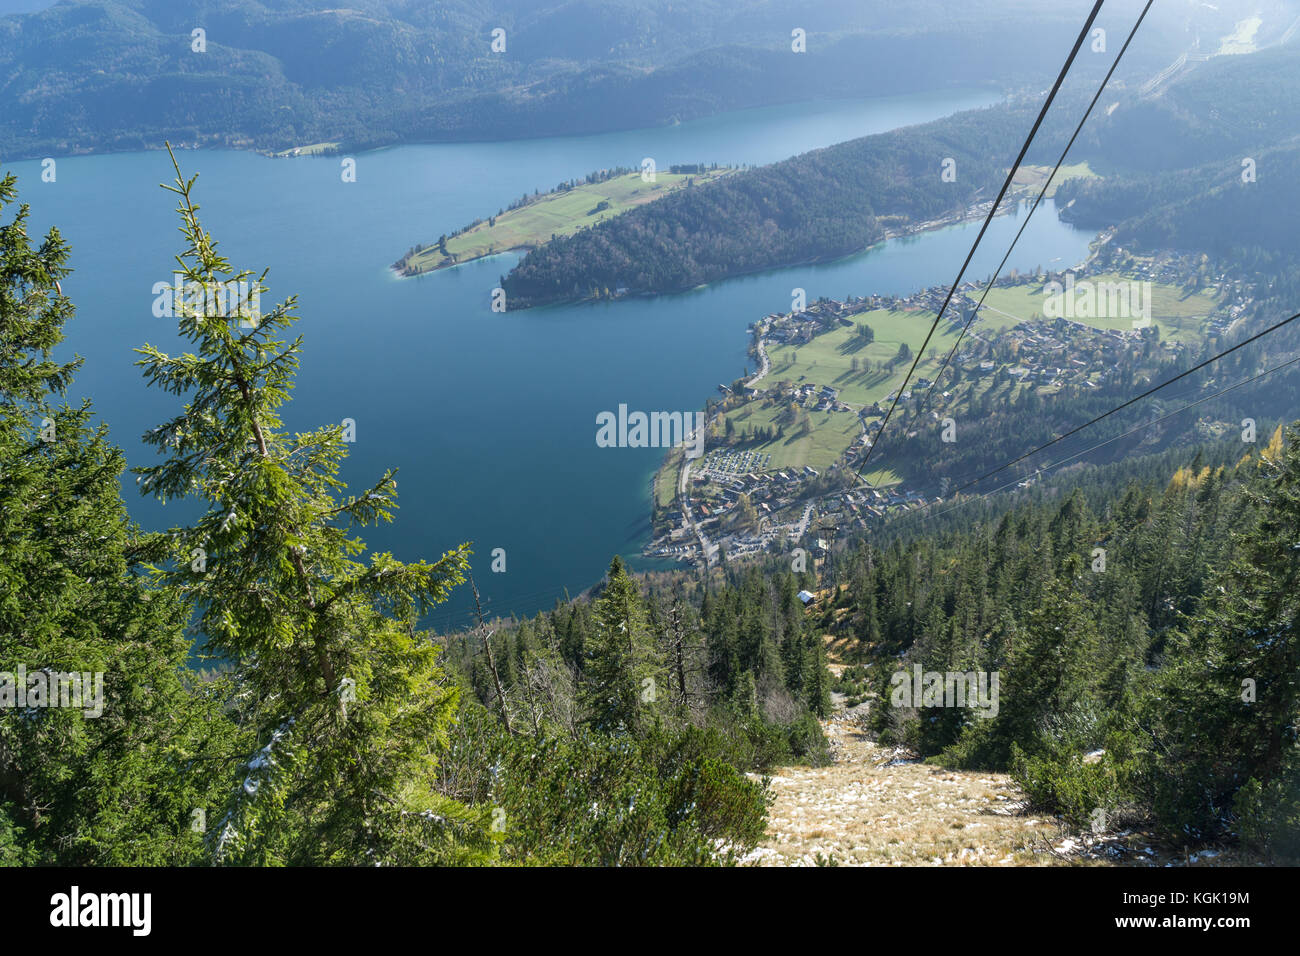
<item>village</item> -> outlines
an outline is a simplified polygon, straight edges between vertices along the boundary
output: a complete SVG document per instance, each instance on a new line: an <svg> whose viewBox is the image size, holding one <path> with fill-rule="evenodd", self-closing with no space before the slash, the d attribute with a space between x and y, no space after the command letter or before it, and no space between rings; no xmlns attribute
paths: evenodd
<svg viewBox="0 0 1300 956"><path fill-rule="evenodd" d="M1013 273L997 282L961 341L940 390L932 380L938 365L923 364L900 396L897 387L910 361L854 359L848 370L826 368L801 357L827 340L844 345L877 316L897 316L922 336L948 294L945 288L930 288L905 296L863 296L840 301L822 298L798 312L769 314L750 327L761 372L746 381L718 387L723 397L712 403L705 457L664 469L676 476L672 502L655 510L655 536L646 554L695 563L805 547L815 554L830 547L836 535L942 502L944 498L888 474L857 478L856 467L876 437L884 415L897 396L896 414L926 412L927 419L938 421L937 407L966 408L975 396L1032 389L1047 397L1065 390L1102 390L1123 368L1176 358L1208 335L1222 335L1240 320L1252 302L1248 287L1221 276L1205 276L1200 257L1166 253L1144 260L1103 244L1086 268L1071 270L1074 280L1111 274L1121 262L1130 281L1146 281L1177 294L1184 314L1159 313L1157 330L1138 320L1043 318L1040 295L1046 283L1062 280L1066 272ZM955 291L945 311L945 325L954 339L976 308L983 286L968 280ZM822 446L808 440L807 461L791 465L791 442L810 429L812 414L818 415L813 432L838 426L839 443ZM853 375L886 381L867 402ZM1195 300L1189 287L1212 286ZM760 421L749 432L738 421Z"/></svg>
<svg viewBox="0 0 1300 956"><path fill-rule="evenodd" d="M870 521L883 519L887 513L919 509L928 504L920 492L896 486L836 491L809 498L809 484L821 475L807 465L801 472L738 473L725 477L716 472L695 476L687 496L690 519L687 511L674 509L663 516L671 527L646 553L697 562L702 554L700 539L711 542L710 555L715 558L719 548L730 558L794 547L805 538L814 520L834 523L837 532L866 528ZM830 545L823 539L813 547L825 550Z"/></svg>

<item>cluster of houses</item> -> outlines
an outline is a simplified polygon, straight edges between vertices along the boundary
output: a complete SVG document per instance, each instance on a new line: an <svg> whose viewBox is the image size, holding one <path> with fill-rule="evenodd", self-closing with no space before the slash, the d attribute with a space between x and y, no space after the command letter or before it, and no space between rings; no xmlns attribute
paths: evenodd
<svg viewBox="0 0 1300 956"><path fill-rule="evenodd" d="M741 494L746 494L762 514L767 514L795 502L799 485L805 481L819 476L819 471L809 466L798 469L791 468L773 472L726 473L721 475L713 472L692 475L692 483L698 487L714 482L720 486L720 494L713 499L714 510L709 513L710 501L693 495L690 500L692 509L703 516L720 514L734 506Z"/></svg>
<svg viewBox="0 0 1300 956"><path fill-rule="evenodd" d="M942 499L927 499L918 491L905 489L900 485L886 487L850 490L820 499L821 513L827 520L843 526L865 528L874 519L882 519L892 512L904 512L921 509L932 503L939 503Z"/></svg>
<svg viewBox="0 0 1300 956"><path fill-rule="evenodd" d="M816 321L803 322L794 318L784 319L778 317L768 316L772 324L767 327L764 338L771 343L796 346L806 344L822 331L820 326Z"/></svg>
<svg viewBox="0 0 1300 956"><path fill-rule="evenodd" d="M899 397L899 401L903 406L915 399L921 401L934 384L931 379L921 376L913 379L911 384ZM897 395L897 390L892 390L883 398L864 408L860 414L865 418L872 416L883 416ZM873 422L867 428L862 440L862 444L869 444L874 438L874 432L878 430L879 422ZM950 392L944 390L939 396L945 399L949 397Z"/></svg>
<svg viewBox="0 0 1300 956"><path fill-rule="evenodd" d="M1222 298L1222 310L1211 317L1207 327L1210 335L1220 336L1229 332L1240 321L1244 319L1250 306L1254 304L1253 294L1244 280L1231 280L1219 275L1216 279Z"/></svg>
<svg viewBox="0 0 1300 956"><path fill-rule="evenodd" d="M1060 385L1096 388L1115 372L1122 359L1141 347L1143 338L1142 330L1101 330L1073 320L1060 319L1051 321L1027 322L1005 331L1002 341L1010 346L1017 363L1007 370L1013 378L1046 386ZM986 358L977 367L978 374L988 374L996 368L996 363ZM1180 347L1164 342L1165 351L1175 351Z"/></svg>
<svg viewBox="0 0 1300 956"><path fill-rule="evenodd" d="M787 471L773 476L741 475L736 487L729 487L713 504L692 498L692 509L704 528L717 528L721 518L734 507L743 486L761 515L768 518L759 530L728 532L718 540L730 559L789 546L792 540L801 538L803 503L794 492L794 484L807 474ZM816 500L816 511L819 518L842 530L865 529L873 522L883 520L887 515L919 510L942 499L927 499L918 491L892 486L873 489L857 489L833 494ZM690 530L684 527L674 527L667 540L651 553L694 561L698 556L698 547ZM833 541L823 532L807 546L814 557L826 557ZM673 512L666 516L675 522L682 522L681 512Z"/></svg>
<svg viewBox="0 0 1300 956"><path fill-rule="evenodd" d="M687 501L695 521L732 557L787 546L792 538L802 539L813 513L841 528L865 527L894 513L917 510L938 502L899 485L885 488L856 488L810 499L807 484L820 475L811 467L770 471L771 455L735 450L712 453L693 473ZM1027 385L1098 388L1150 342L1140 329L1103 330L1069 318L1021 322L989 343L973 335L955 359L968 381L1004 372ZM855 315L873 310L938 312L948 291L939 286L903 297L875 295L839 301L822 299L797 314L770 314L753 328L766 342L799 346L841 325L852 325ZM1166 254L1125 270L1140 279L1183 285L1202 267L1200 257ZM1210 333L1226 331L1245 314L1252 302L1247 284L1215 275L1223 306L1209 320ZM654 553L694 560L699 556L699 539L680 509L663 514L672 529ZM833 386L803 381L779 397L818 411L852 411ZM863 418L863 433L840 461L845 466L876 438L882 417L896 395L892 393L857 413ZM968 280L954 293L945 316L959 326L973 313L981 286ZM760 516L759 529L736 529L724 520L745 495ZM921 399L934 384L923 376L914 378L898 398L904 405ZM1053 277L1039 274L1006 276L997 285L1041 283ZM813 553L824 555L831 544L820 538ZM1186 346L1160 343L1165 352L1174 353ZM760 392L748 385L743 398L755 399Z"/></svg>
<svg viewBox="0 0 1300 956"><path fill-rule="evenodd" d="M929 311L937 314L942 307L948 290L943 287L932 287L905 296L875 295L849 299L849 314L867 311L885 310L896 311ZM975 307L976 301L974 297L979 291L979 285L967 279L954 293L944 313L946 320L958 324L964 324L966 318Z"/></svg>
<svg viewBox="0 0 1300 956"><path fill-rule="evenodd" d="M731 450L711 453L703 459L695 473L696 482L710 478L726 481L741 473L765 469L771 463L771 454L765 454L747 450Z"/></svg>
<svg viewBox="0 0 1300 956"><path fill-rule="evenodd" d="M1136 278L1173 285L1185 286L1192 277L1200 275L1204 262L1204 254L1197 252L1163 251L1147 259L1134 259L1131 252L1121 247L1112 247L1098 256L1097 267L1121 267ZM1232 277L1222 271L1202 277L1202 282L1217 289L1221 308L1208 319L1207 332L1212 335L1223 335L1245 316L1246 311L1254 302L1251 279L1244 277Z"/></svg>
<svg viewBox="0 0 1300 956"><path fill-rule="evenodd" d="M805 383L795 387L788 396L789 399L806 408L810 407L816 411L851 411L851 407L839 399L839 391L834 387L827 385L819 386L814 383Z"/></svg>
<svg viewBox="0 0 1300 956"><path fill-rule="evenodd" d="M791 525L797 523L803 483L820 476L818 470L808 466L771 472L755 471L740 473L722 470L719 462L714 462L691 476L688 503L692 514L700 529L708 533L716 531L737 506L742 495L747 496L761 520L759 528L751 531L729 530L724 533L723 542L729 556L762 551L775 541L788 539ZM664 543L650 552L657 555L693 559L698 555L696 536L679 507L659 515L669 528ZM780 516L789 509L784 521Z"/></svg>
<svg viewBox="0 0 1300 956"><path fill-rule="evenodd" d="M1207 328L1210 335L1219 336L1228 333L1237 322L1244 318L1249 302L1236 302L1229 306L1226 311L1211 318Z"/></svg>
<svg viewBox="0 0 1300 956"><path fill-rule="evenodd" d="M860 300L849 299L847 303L823 298L802 311L784 315L776 313L767 315L761 324L764 331L764 338L771 343L797 346L808 343L816 336L841 324L849 324L849 317L861 311Z"/></svg>
<svg viewBox="0 0 1300 956"><path fill-rule="evenodd" d="M798 483L811 469L798 472L787 471L772 475L742 475L716 499L709 501L691 498L691 507L703 530L717 529L723 517L734 508L741 493L748 494L761 515L767 519L758 530L728 531L717 540L730 559L790 547L793 540L801 540L807 521L800 519L805 506L795 492ZM839 530L864 529L890 514L918 510L943 499L927 499L918 491L892 486L875 489L859 489L837 493L818 499L815 510L818 516ZM672 531L649 550L652 555L695 561L699 556L699 547L693 532L684 522L681 511L673 511L664 516L673 523ZM806 546L814 558L823 558L830 552L833 536L823 532Z"/></svg>

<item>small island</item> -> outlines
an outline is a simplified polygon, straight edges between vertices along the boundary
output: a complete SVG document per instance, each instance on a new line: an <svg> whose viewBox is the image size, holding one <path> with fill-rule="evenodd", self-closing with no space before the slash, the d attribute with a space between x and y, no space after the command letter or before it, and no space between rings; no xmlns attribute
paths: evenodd
<svg viewBox="0 0 1300 956"><path fill-rule="evenodd" d="M431 244L414 246L392 266L402 276L412 276L464 263L506 251L532 249L556 237L572 235L582 229L654 201L674 191L714 181L732 171L731 167L687 163L643 176L641 171L623 167L596 171L580 179L564 181L548 192L524 195L496 215L477 220Z"/></svg>

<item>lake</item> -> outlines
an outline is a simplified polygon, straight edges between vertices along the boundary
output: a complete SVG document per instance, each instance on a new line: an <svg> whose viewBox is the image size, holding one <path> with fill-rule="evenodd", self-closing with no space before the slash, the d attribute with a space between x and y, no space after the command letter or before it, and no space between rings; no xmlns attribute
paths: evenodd
<svg viewBox="0 0 1300 956"><path fill-rule="evenodd" d="M355 490L374 481L386 467L397 466L400 509L393 524L365 530L366 546L408 560L434 558L463 541L473 542L475 578L493 614L532 613L597 582L613 554L637 555L648 538L651 483L660 450L597 448L595 416L606 409L695 410L748 366L746 326L769 312L789 310L792 288L805 288L809 297L902 293L952 280L979 226L971 223L888 243L836 263L771 271L673 295L493 314L489 294L516 259L508 254L412 279L396 279L387 266L410 247L494 212L522 194L605 167L698 162L762 164L825 145L995 102L993 92L970 90L748 110L660 129L519 142L407 146L359 154L353 184L341 181L339 156L277 160L237 151L180 151L185 174L200 173L196 194L203 221L236 267L270 271L263 307L297 293L304 347L297 389L283 417L300 431L351 417L358 435L343 474ZM133 466L155 460L137 438L178 411L179 399L144 386L131 349L147 341L167 351L180 351L173 321L152 317L153 284L170 281L174 255L181 249L172 195L157 187L172 176L165 152L58 158L56 182L42 183L37 160L5 164L20 175L21 198L32 205L32 235L55 223L72 244L75 273L64 286L78 308L65 348L86 358L73 395L89 395ZM1008 268L1075 262L1086 256L1090 234L1060 223L1050 205L1035 216ZM1019 223L1015 217L999 217L968 275L991 273ZM130 513L145 527L163 527L186 514L139 496L130 476L124 482ZM468 588L430 618L440 628L467 625ZM506 573L489 571L494 548L506 549Z"/></svg>

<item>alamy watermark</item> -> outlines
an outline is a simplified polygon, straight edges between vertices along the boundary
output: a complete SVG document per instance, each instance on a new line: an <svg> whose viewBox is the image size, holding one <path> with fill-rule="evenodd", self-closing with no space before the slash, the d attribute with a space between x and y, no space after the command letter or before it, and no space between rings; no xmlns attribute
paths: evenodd
<svg viewBox="0 0 1300 956"><path fill-rule="evenodd" d="M246 328L256 325L261 320L261 286L248 280L232 280L217 282L202 282L184 279L181 274L175 274L172 283L158 282L153 285L153 316L161 318L174 318L179 315L208 318L238 318Z"/></svg>
<svg viewBox="0 0 1300 956"><path fill-rule="evenodd" d="M981 717L992 718L998 716L1000 672L971 671L967 672L946 672L924 671L922 665L915 664L910 673L906 670L897 671L891 678L892 685L891 704L895 707L969 707L978 711Z"/></svg>
<svg viewBox="0 0 1300 956"><path fill-rule="evenodd" d="M49 918L50 926L57 928L97 927L129 927L135 937L148 936L151 931L151 893L145 892L102 893L82 892L78 885L72 885L69 892L53 894L50 899L51 911Z"/></svg>
<svg viewBox="0 0 1300 956"><path fill-rule="evenodd" d="M52 671L47 668L28 673L25 665L19 664L16 672L0 671L0 707L21 709L32 708L66 708L81 709L84 717L97 718L102 715L104 706L103 688L104 672L66 672Z"/></svg>
<svg viewBox="0 0 1300 956"><path fill-rule="evenodd" d="M627 404L619 404L617 412L601 411L596 416L596 443L598 447L663 448L686 446L686 458L691 459L699 458L703 453L705 426L704 412L628 412ZM693 417L694 427L689 429Z"/></svg>
<svg viewBox="0 0 1300 956"><path fill-rule="evenodd" d="M1150 325L1152 317L1152 285L1151 281L1123 280L1105 282L1084 280L1076 282L1072 273L1067 273L1063 284L1055 279L1044 286L1043 315L1048 318L1085 319L1091 318L1108 319L1131 319L1135 329Z"/></svg>

